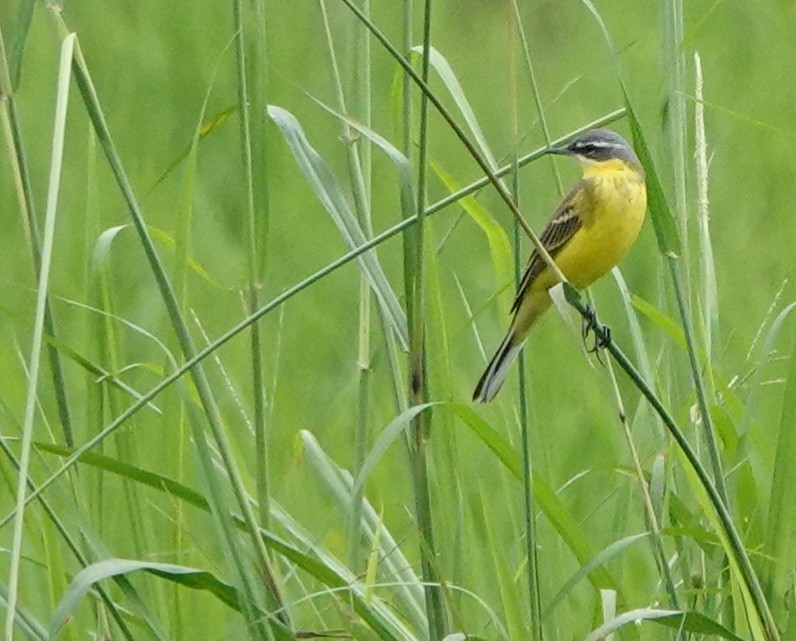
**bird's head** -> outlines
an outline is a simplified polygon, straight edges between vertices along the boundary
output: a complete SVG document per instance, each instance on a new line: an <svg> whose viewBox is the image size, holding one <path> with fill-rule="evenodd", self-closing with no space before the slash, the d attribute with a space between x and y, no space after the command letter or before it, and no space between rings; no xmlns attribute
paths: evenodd
<svg viewBox="0 0 796 641"><path fill-rule="evenodd" d="M582 164L589 165L608 163L618 161L629 164L636 169L641 169L641 164L632 147L618 134L609 130L600 128L591 130L576 138L566 145L561 147L552 147L548 149L548 153L568 155L576 157Z"/></svg>

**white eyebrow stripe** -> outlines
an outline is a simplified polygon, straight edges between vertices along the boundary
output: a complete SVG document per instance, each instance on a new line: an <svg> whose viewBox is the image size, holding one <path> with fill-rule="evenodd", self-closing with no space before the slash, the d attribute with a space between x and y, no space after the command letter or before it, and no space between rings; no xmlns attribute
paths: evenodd
<svg viewBox="0 0 796 641"><path fill-rule="evenodd" d="M586 143L582 143L577 146L590 146L600 148L617 148L621 146L616 143L603 141L591 141Z"/></svg>

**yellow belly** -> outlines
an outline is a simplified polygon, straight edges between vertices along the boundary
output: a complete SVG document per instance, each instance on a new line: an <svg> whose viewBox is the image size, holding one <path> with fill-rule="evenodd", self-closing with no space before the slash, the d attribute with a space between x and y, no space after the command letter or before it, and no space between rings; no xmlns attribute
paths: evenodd
<svg viewBox="0 0 796 641"><path fill-rule="evenodd" d="M629 180L623 177L594 178L593 186L592 215L585 218L583 225L555 257L555 262L570 282L578 289L586 288L608 272L624 257L637 238L646 213L646 190L642 180ZM547 268L533 285L534 289L548 289L559 281Z"/></svg>

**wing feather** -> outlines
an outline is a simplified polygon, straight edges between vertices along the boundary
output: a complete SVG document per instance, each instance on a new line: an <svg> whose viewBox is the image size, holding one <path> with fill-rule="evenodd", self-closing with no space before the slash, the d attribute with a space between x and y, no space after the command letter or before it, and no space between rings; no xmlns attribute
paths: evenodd
<svg viewBox="0 0 796 641"><path fill-rule="evenodd" d="M579 214L581 202L585 190L585 181L581 180L569 193L560 205L538 239L553 258L567 243L581 226L583 222ZM514 312L519 308L520 302L531 285L544 270L547 265L535 249L530 257L510 311Z"/></svg>

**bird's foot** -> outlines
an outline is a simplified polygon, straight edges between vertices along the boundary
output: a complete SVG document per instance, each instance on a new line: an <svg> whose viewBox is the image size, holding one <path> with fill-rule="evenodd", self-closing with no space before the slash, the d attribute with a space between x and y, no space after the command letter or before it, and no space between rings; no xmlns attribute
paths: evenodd
<svg viewBox="0 0 796 641"><path fill-rule="evenodd" d="M601 350L607 346L611 341L611 332L610 327L600 324L597 319L596 312L591 305L587 305L585 314L582 320L582 337L587 353L594 353L601 364L604 365L601 356ZM590 347L587 346L587 340L590 333L594 333L594 344Z"/></svg>

